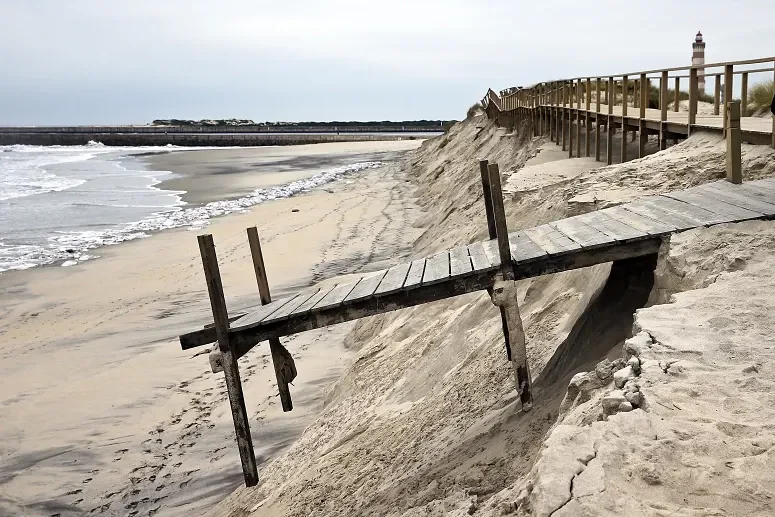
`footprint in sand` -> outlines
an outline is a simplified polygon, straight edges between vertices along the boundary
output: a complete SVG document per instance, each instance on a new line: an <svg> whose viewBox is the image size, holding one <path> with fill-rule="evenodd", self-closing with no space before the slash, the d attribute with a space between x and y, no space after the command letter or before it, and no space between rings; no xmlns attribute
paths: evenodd
<svg viewBox="0 0 775 517"><path fill-rule="evenodd" d="M91 482L93 478L88 478L84 480L83 483L85 484L90 482L90 480Z"/></svg>
<svg viewBox="0 0 775 517"><path fill-rule="evenodd" d="M162 484L158 486L157 486L155 490L156 492L157 490L157 492L162 490L166 487L164 486L166 485Z"/></svg>

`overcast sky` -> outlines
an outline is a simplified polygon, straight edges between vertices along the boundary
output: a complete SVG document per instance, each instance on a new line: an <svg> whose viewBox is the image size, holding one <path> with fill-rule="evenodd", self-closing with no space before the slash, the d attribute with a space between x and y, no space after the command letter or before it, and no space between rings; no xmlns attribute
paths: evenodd
<svg viewBox="0 0 775 517"><path fill-rule="evenodd" d="M482 97L488 86L494 89L569 76L598 75L689 64L693 37L699 28L705 36L707 62L762 57L775 54L775 4L771 1L574 1L348 0L0 0L0 124L35 124L144 123L156 118L250 118L256 120L381 120L462 118L468 106Z"/></svg>

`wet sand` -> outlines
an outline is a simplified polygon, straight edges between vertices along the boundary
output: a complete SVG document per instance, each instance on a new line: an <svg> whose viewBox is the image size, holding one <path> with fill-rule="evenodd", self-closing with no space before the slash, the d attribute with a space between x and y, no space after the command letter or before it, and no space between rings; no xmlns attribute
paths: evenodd
<svg viewBox="0 0 775 517"><path fill-rule="evenodd" d="M302 195L259 204L247 212L213 220L203 232L176 230L97 251L102 258L70 268L46 267L0 275L0 452L0 515L192 515L209 507L241 484L241 470L222 376L210 373L206 355L181 351L176 336L206 324L211 318L195 235L206 232L214 235L228 304L232 313L259 303L244 228L257 224L274 297L325 277L383 267L401 259L420 230L411 228L416 216L411 187L395 164L362 172ZM255 449L261 464L288 446L324 406L326 387L347 364L350 354L342 342L350 327L349 323L283 339L296 360L299 375L292 389L295 411L285 414L280 411L268 349L259 345L240 362ZM215 184L222 195L238 196L241 188L257 188L268 176L283 177L266 164L266 173L239 172L240 183L225 182L207 169L233 165L235 151L177 152L159 158L183 173L178 186L204 195ZM303 160L286 155L290 176L303 174ZM237 150L246 164L268 159L261 153L251 160L250 150ZM356 144L348 144L350 156L363 154ZM210 165L202 169L204 155Z"/></svg>

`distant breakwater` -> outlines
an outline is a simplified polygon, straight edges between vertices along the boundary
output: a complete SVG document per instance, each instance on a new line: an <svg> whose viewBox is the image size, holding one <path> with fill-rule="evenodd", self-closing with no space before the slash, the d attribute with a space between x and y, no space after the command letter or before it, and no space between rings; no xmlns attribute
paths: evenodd
<svg viewBox="0 0 775 517"><path fill-rule="evenodd" d="M231 127L225 128L202 128L202 131L186 127L123 127L119 126L99 127L78 126L70 127L0 128L0 145L86 145L91 141L110 146L162 146L166 145L187 146L250 146L297 145L332 142L385 141L425 138L436 136L442 132L420 131L415 132L403 131L352 131L342 132L330 131L270 132L250 132Z"/></svg>

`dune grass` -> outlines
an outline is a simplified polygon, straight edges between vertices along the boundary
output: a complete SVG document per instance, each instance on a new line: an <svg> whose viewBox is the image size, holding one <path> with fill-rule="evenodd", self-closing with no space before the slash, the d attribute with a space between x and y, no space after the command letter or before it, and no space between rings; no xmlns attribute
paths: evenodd
<svg viewBox="0 0 775 517"><path fill-rule="evenodd" d="M772 80L758 82L748 89L748 104L745 116L749 116L758 115L769 112L770 107L775 93L775 82Z"/></svg>

